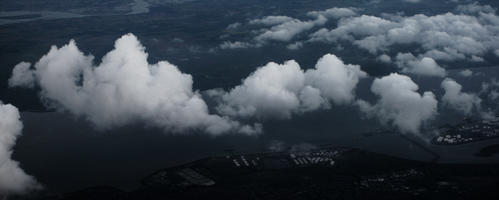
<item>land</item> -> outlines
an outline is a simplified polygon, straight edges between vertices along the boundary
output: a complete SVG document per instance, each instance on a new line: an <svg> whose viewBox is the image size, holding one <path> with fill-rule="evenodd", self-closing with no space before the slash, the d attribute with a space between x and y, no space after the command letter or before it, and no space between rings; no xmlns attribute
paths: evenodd
<svg viewBox="0 0 499 200"><path fill-rule="evenodd" d="M181 165L159 170L144 178L140 187L132 191L124 191L108 186L97 186L70 193L62 194L39 193L29 199L157 199L343 199L367 199L375 195L377 199L497 199L499 195L497 189L499 185L499 164L482 164L478 165L466 164L439 164L407 160L361 150L342 147L324 146L318 148L307 150L275 152L264 152L252 154L237 154L228 153L222 156L210 157Z"/></svg>
<svg viewBox="0 0 499 200"><path fill-rule="evenodd" d="M490 145L483 148L477 153L475 154L476 156L485 157L489 157L499 153L499 144L493 144L495 145Z"/></svg>
<svg viewBox="0 0 499 200"><path fill-rule="evenodd" d="M440 127L438 131L440 135L438 135L432 139L432 143L438 145L458 145L485 140L491 139L499 137L499 120L474 120L469 118L465 118L462 122L457 124L453 126L448 124Z"/></svg>

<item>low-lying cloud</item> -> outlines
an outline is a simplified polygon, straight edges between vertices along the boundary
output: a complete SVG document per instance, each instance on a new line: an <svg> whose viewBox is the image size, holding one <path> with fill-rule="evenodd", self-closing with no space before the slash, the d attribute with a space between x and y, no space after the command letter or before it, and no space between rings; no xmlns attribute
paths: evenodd
<svg viewBox="0 0 499 200"><path fill-rule="evenodd" d="M380 62L391 63L400 68L400 73L427 76L446 77L445 63L463 61L480 63L485 62L485 58L490 54L499 56L499 18L496 14L496 9L487 5L481 5L475 2L467 5L460 5L450 12L432 15L418 14L411 16L405 16L401 13L391 14L383 14L379 16L367 15L358 15L363 10L356 8L334 8L318 11L311 11L305 14L314 20L302 20L287 16L269 16L258 19L251 20L246 24L240 24L239 28L250 26L253 39L246 41L225 41L218 47L226 49L258 48L273 42L285 43L288 50L298 50L308 43L315 42L334 43L341 46L344 42L348 42L373 54ZM337 20L337 27L329 28L325 27L328 20ZM404 52L394 52L393 48L404 47ZM405 2L416 3L421 1L404 1Z"/></svg>
<svg viewBox="0 0 499 200"><path fill-rule="evenodd" d="M351 7L349 8L342 8L334 7L332 8L321 11L311 11L307 13L308 16L315 17L323 16L329 19L337 19L345 17L349 17L357 15L357 11L360 9Z"/></svg>
<svg viewBox="0 0 499 200"><path fill-rule="evenodd" d="M375 117L385 124L391 124L404 133L419 133L422 124L436 116L438 102L432 92L417 93L419 88L408 76L395 73L373 80L371 91L380 98L373 104L363 100L357 100L355 91L360 80L368 76L358 65L346 64L339 58L329 53L318 60L314 68L303 70L297 62L292 60L280 64L272 62L260 67L231 90L213 89L205 93L215 100L214 114L210 114L208 107L198 91L193 91L192 87L193 81L191 75L182 73L176 66L164 61L149 65L145 49L134 35L129 34L123 36L116 41L115 48L104 56L100 64L93 66L93 56L83 54L77 47L74 41L60 48L54 47L33 66L29 63L23 62L15 66L9 85L13 87L41 88L40 95L46 106L62 111L66 111L89 120L99 128L104 129L123 126L139 122L164 129L169 132L182 132L197 130L215 134L234 132L253 134L262 132L261 124L245 125L240 120L247 121L273 119L289 119L294 115L321 109L329 109L332 105L341 106L356 104L368 117ZM410 53L400 53L392 60L390 56L384 54L378 58L382 62L397 64L403 72L411 74L445 77L447 72L430 57L415 57ZM479 111L480 99L477 95L462 92L459 84L450 79L445 79L441 86L445 92L442 98L444 105L462 112L468 114L475 108Z"/></svg>
<svg viewBox="0 0 499 200"><path fill-rule="evenodd" d="M389 47L396 45L418 44L421 49L421 56L428 57L437 60L442 60L449 61L466 59L472 61L479 62L483 61L483 57L486 53L494 51L499 48L499 17L495 14L495 10L488 6L482 6L475 4L458 7L457 14L451 13L440 14L432 16L420 14L412 16L390 15L383 17L365 15L340 19L337 27L329 30L324 28L310 35L310 41L321 41L328 42L349 41L361 48L366 50L374 54L381 52L389 52ZM418 48L412 53L420 52Z"/></svg>
<svg viewBox="0 0 499 200"><path fill-rule="evenodd" d="M494 101L498 99L499 97L499 81L495 78L494 78L489 81L485 82L482 82L482 87L480 92L478 93L481 95L487 95L487 98L490 100Z"/></svg>
<svg viewBox="0 0 499 200"><path fill-rule="evenodd" d="M424 92L422 95L418 93L419 86L412 81L410 77L394 73L381 78L376 78L372 84L371 91L379 97L376 103L372 105L368 102L359 99L357 102L361 111L367 114L367 116L379 119L383 124L390 124L398 128L403 133L419 134L423 123L434 118L437 113L437 108L438 102L432 92Z"/></svg>
<svg viewBox="0 0 499 200"><path fill-rule="evenodd" d="M466 115L471 115L473 110L480 111L481 107L481 99L475 94L462 92L462 86L458 83L452 79L448 78L442 81L441 86L445 91L445 92L442 98L442 103L447 106L451 108L461 112Z"/></svg>
<svg viewBox="0 0 499 200"><path fill-rule="evenodd" d="M9 104L3 104L0 100L0 195L17 194L26 192L32 190L42 188L33 177L26 174L21 168L19 162L12 160L13 148L16 142L16 140L22 133L23 124L20 120L20 115L17 108Z"/></svg>
<svg viewBox="0 0 499 200"><path fill-rule="evenodd" d="M27 63L21 63L14 68L12 77L9 82L11 86L23 86L28 87L36 84L41 88L40 95L47 106L61 111L67 111L77 116L81 116L89 120L99 128L104 129L122 126L140 121L156 127L164 128L167 132L183 132L191 130L199 130L214 134L219 134L229 132L241 132L247 134L252 134L262 131L260 126L251 127L230 119L209 113L207 105L198 92L192 90L193 81L191 75L183 73L175 66L165 61L161 61L155 64L149 64L147 60L148 55L143 47L134 35L128 34L116 40L114 49L106 54L99 65L93 66L94 57L90 55L85 55L77 48L76 43L72 41L60 48L53 46L31 69Z"/></svg>
<svg viewBox="0 0 499 200"><path fill-rule="evenodd" d="M281 119L286 119L291 117L295 113L299 113L329 107L331 102L337 105L345 105L354 101L355 97L355 89L360 79L366 77L366 73L362 71L358 65L351 65L345 63L333 54L328 54L319 59L315 67L306 71L302 70L298 63L292 60L288 61L283 64L271 63L259 68L248 77L242 81L242 84L237 86L228 92L221 90L213 90L209 92L212 96L218 97L220 103L217 107L218 112L224 115L245 118L254 117L262 119L274 118Z"/></svg>
<svg viewBox="0 0 499 200"><path fill-rule="evenodd" d="M409 53L399 53L396 57L396 63L403 73L419 75L423 76L427 76L446 77L446 70L438 65L434 59L428 57L424 57L416 58L413 54Z"/></svg>
<svg viewBox="0 0 499 200"><path fill-rule="evenodd" d="M303 21L296 19L279 24L272 27L268 29L263 29L260 34L255 37L254 40L261 44L263 44L269 41L280 41L285 42L289 41L299 34L305 31L309 30L318 25L323 25L327 22L327 18L319 14L315 20Z"/></svg>
<svg viewBox="0 0 499 200"><path fill-rule="evenodd" d="M261 47L270 42L288 42L294 39L298 35L319 26L323 26L329 19L335 19L343 17L356 16L358 8L339 8L336 7L321 11L312 11L307 13L306 15L314 19L308 20L302 20L286 16L267 16L260 19L254 19L249 21L247 25L260 26L265 26L257 30L251 31L256 34L251 41L244 42L242 41L224 41L219 47L222 49L256 48ZM236 27L233 24L229 25L232 29L242 27L241 23Z"/></svg>

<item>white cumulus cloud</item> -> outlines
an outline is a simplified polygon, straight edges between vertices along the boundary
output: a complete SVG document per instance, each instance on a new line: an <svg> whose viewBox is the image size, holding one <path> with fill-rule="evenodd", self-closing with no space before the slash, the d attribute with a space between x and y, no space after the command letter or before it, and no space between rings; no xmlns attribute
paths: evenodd
<svg viewBox="0 0 499 200"><path fill-rule="evenodd" d="M307 16L313 18L308 20L302 20L287 16L268 16L258 19L249 20L248 25L253 25L260 29L251 31L254 35L251 41L225 41L219 46L223 49L254 48L262 47L270 42L287 42L291 41L301 34L311 30L316 27L323 26L330 19L335 19L354 16L357 15L358 8L342 8L334 7L329 9L318 11L311 11L307 13ZM303 43L300 42L288 45L288 49L293 50L300 49ZM238 23L238 28L242 24ZM264 29L260 27L264 25Z"/></svg>
<svg viewBox="0 0 499 200"><path fill-rule="evenodd" d="M333 101L336 104L340 105L349 103L354 100L355 95L353 93L360 79L365 77L368 75L361 70L359 65L344 64L342 60L331 54L327 54L320 59L316 64L315 69L307 70L306 74L306 82L307 84L319 89L326 98Z"/></svg>
<svg viewBox="0 0 499 200"><path fill-rule="evenodd" d="M423 0L402 0L403 2L410 3L419 3Z"/></svg>
<svg viewBox="0 0 499 200"><path fill-rule="evenodd" d="M9 104L3 104L0 100L0 193L5 195L15 193L23 193L32 190L41 188L41 187L32 176L27 175L20 167L19 162L15 161L11 158L16 140L22 133L23 124L20 120L20 115L17 108Z"/></svg>
<svg viewBox="0 0 499 200"><path fill-rule="evenodd" d="M425 76L429 76L446 77L446 70L438 65L434 59L427 57L417 58L410 53L399 53L396 57L398 67L402 69L402 72L406 73L420 75Z"/></svg>
<svg viewBox="0 0 499 200"><path fill-rule="evenodd" d="M321 15L327 18L338 18L349 17L357 15L358 8L342 8L334 7L332 8L321 11L311 11L307 13L307 15L313 17L317 17Z"/></svg>
<svg viewBox="0 0 499 200"><path fill-rule="evenodd" d="M403 133L419 134L423 123L435 117L437 113L437 108L438 102L432 92L424 92L422 95L417 92L419 88L408 76L393 73L389 75L381 78L375 78L370 90L380 98L378 100L374 105L362 100L357 101L361 111L365 112L367 116L377 118L383 123L389 123L398 128Z"/></svg>
<svg viewBox="0 0 499 200"><path fill-rule="evenodd" d="M236 41L234 42L226 41L219 45L219 47L222 49L241 49L253 47L257 47L259 45L257 44L252 44L245 42Z"/></svg>
<svg viewBox="0 0 499 200"><path fill-rule="evenodd" d="M268 16L261 19L256 19L249 21L249 24L260 25L272 26L282 24L293 20L295 19L287 16Z"/></svg>
<svg viewBox="0 0 499 200"><path fill-rule="evenodd" d="M191 75L183 73L175 66L166 61L162 61L155 64L149 64L147 60L148 55L144 48L134 35L128 34L116 40L114 49L106 54L99 65L93 66L93 56L83 54L77 47L74 40L60 48L53 46L48 53L37 62L32 70L24 70L25 65L18 65L14 70L13 78L24 76L24 73L34 73L36 83L41 89L40 95L49 107L68 112L86 118L98 127L103 129L121 126L139 121L162 128L169 132L182 132L190 130L200 130L215 134L230 132L240 132L249 133L259 132L259 129L252 130L232 120L209 113L207 105L198 92L192 90L193 81ZM28 83L19 81L19 87Z"/></svg>
<svg viewBox="0 0 499 200"><path fill-rule="evenodd" d="M391 63L392 61L391 57L386 54L383 54L379 56L378 55L377 60L382 62L385 63Z"/></svg>
<svg viewBox="0 0 499 200"><path fill-rule="evenodd" d="M298 63L292 60L281 64L271 62L264 66L259 68L248 77L242 81L242 84L237 86L228 92L219 90L211 91L211 96L218 96L220 103L217 108L220 113L231 116L247 118L250 117L255 117L263 119L270 118L285 119L291 117L293 113L303 112L328 107L330 102L339 105L343 105L351 103L355 98L355 89L359 80L367 75L362 71L358 65L347 65L334 55L327 54L318 61L314 69L310 69L306 71L302 70Z"/></svg>
<svg viewBox="0 0 499 200"><path fill-rule="evenodd" d="M495 14L494 10L488 7L463 7L457 10L467 10L470 12L450 13L440 14L429 16L423 14L419 14L411 16L391 15L382 17L365 15L340 19L337 27L330 29L323 28L310 35L310 41L336 42L341 41L349 41L361 48L375 54L388 52L391 47L397 45L415 44L419 45L410 53L418 53L436 60L444 60L446 61L467 59L471 61L483 61L482 57L487 53L499 49L499 17Z"/></svg>
<svg viewBox="0 0 499 200"><path fill-rule="evenodd" d="M481 5L477 2L474 2L470 4L460 5L456 8L456 10L463 13L467 13L474 14L482 12L483 13L492 13L496 11L497 10L489 5Z"/></svg>
<svg viewBox="0 0 499 200"><path fill-rule="evenodd" d="M9 80L9 86L14 87L14 86L18 86L28 88L34 88L35 78L34 72L30 70L31 64L31 63L26 62L22 62L20 63L14 67L13 71L12 76Z"/></svg>
<svg viewBox="0 0 499 200"><path fill-rule="evenodd" d="M462 86L458 83L452 79L448 78L442 81L441 86L445 91L444 95L442 99L443 104L461 112L464 114L469 115L472 113L473 109L480 110L482 100L475 94L462 92Z"/></svg>
<svg viewBox="0 0 499 200"><path fill-rule="evenodd" d="M467 69L460 71L459 74L464 77L469 77L473 75L473 73L470 69Z"/></svg>
<svg viewBox="0 0 499 200"><path fill-rule="evenodd" d="M327 18L321 15L320 15L314 20L303 21L301 20L295 19L273 26L270 28L262 31L262 33L258 35L254 38L258 43L265 43L269 41L278 41L285 42L289 41L299 34L305 31L309 30L318 25L323 25L327 22Z"/></svg>

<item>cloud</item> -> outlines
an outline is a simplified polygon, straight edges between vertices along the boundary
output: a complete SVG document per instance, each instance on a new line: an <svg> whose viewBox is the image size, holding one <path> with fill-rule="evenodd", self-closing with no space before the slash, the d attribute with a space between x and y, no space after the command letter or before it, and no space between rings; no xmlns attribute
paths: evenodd
<svg viewBox="0 0 499 200"><path fill-rule="evenodd" d="M378 17L366 15L356 17L341 19L339 20L337 28L330 30L324 28L319 30L311 35L311 39L314 41L318 41L335 42L339 40L348 40L352 41L355 39L354 36L367 36L378 35L384 33L388 29L394 26L393 22Z"/></svg>
<svg viewBox="0 0 499 200"><path fill-rule="evenodd" d="M249 23L255 25L261 25L272 26L268 28L264 28L254 32L259 33L253 37L253 41L249 42L235 41L225 41L219 45L219 48L224 49L233 49L254 48L258 48L263 46L272 41L283 42L287 42L292 40L293 38L301 33L311 29L316 26L325 24L327 20L324 16L318 16L315 20L303 21L296 19L284 16L269 16L262 19L251 20ZM288 49L295 50L301 47L303 45L300 43L295 43L297 44L288 46Z"/></svg>
<svg viewBox="0 0 499 200"><path fill-rule="evenodd" d="M427 57L417 58L410 53L400 53L396 56L396 60L398 67L402 69L402 72L406 73L420 75L425 76L429 76L446 77L446 70L439 66L434 59Z"/></svg>
<svg viewBox="0 0 499 200"><path fill-rule="evenodd" d="M295 20L296 19L286 16L268 16L261 19L256 19L249 21L249 24L257 25L261 25L272 26L281 24Z"/></svg>
<svg viewBox="0 0 499 200"><path fill-rule="evenodd" d="M296 50L300 49L303 45L303 43L301 42L295 42L295 43L287 45L287 49L292 50Z"/></svg>
<svg viewBox="0 0 499 200"><path fill-rule="evenodd" d="M256 48L261 47L271 42L289 42L299 35L314 28L315 27L322 26L330 19L334 19L353 16L357 15L358 8L339 8L336 7L325 10L319 11L312 11L307 13L307 16L314 18L310 20L302 20L286 16L267 16L260 19L254 19L249 21L248 24L258 27L259 26L266 26L258 30L250 31L255 34L251 41L244 42L240 41L230 42L225 40L220 46L220 48L225 49L250 48ZM287 48L291 50L295 50L301 48L302 42L288 45ZM235 23L238 27L242 25L239 23ZM228 26L232 28L232 25Z"/></svg>
<svg viewBox="0 0 499 200"><path fill-rule="evenodd" d="M219 98L218 112L224 115L246 118L254 117L262 119L285 119L290 118L295 113L299 113L329 107L330 102L339 105L343 105L351 103L355 97L354 91L360 79L366 76L366 73L362 71L358 65L347 65L334 55L327 54L318 61L314 69L310 69L306 71L302 70L297 62L291 60L281 64L271 62L264 66L259 68L248 77L242 81L242 84L237 86L228 92L220 90L214 90L210 91L210 96L214 96Z"/></svg>
<svg viewBox="0 0 499 200"><path fill-rule="evenodd" d="M297 95L304 86L305 77L298 64L294 61L288 61L281 65L274 63L270 63L258 69L252 74L244 80L242 85L237 86L228 93L223 95L223 101L226 103L218 106L219 112L225 115L234 116L247 117L256 116L262 118L266 117L275 118L290 118L293 110L300 106L300 102Z"/></svg>
<svg viewBox="0 0 499 200"><path fill-rule="evenodd" d="M219 47L222 49L242 49L247 48L256 47L259 45L255 44L251 44L246 42L235 41L235 42L226 41L219 45Z"/></svg>
<svg viewBox="0 0 499 200"><path fill-rule="evenodd" d="M229 30L231 30L239 28L241 25L242 27L242 24L238 22L231 24L228 25L226 29Z"/></svg>
<svg viewBox="0 0 499 200"><path fill-rule="evenodd" d="M334 18L336 19L345 17L349 17L357 15L357 11L360 9L354 8L342 8L334 7L329 9L321 11L311 11L307 13L308 16L313 17L318 17L322 15L323 16L327 18Z"/></svg>
<svg viewBox="0 0 499 200"><path fill-rule="evenodd" d="M423 0L402 0L403 2L410 3L419 3Z"/></svg>
<svg viewBox="0 0 499 200"><path fill-rule="evenodd" d="M471 60L471 61L476 62L484 62L484 59L481 57L472 55Z"/></svg>
<svg viewBox="0 0 499 200"><path fill-rule="evenodd" d="M493 100L497 100L499 97L499 92L495 90L493 90L493 92L492 90L488 96L489 99Z"/></svg>
<svg viewBox="0 0 499 200"><path fill-rule="evenodd" d="M384 77L375 79L371 87L371 91L379 97L377 103L373 105L363 100L358 100L357 103L361 111L367 114L367 116L379 119L383 123L390 123L397 128L403 133L419 134L423 123L435 117L437 113L437 106L438 102L432 92L424 92L422 95L417 92L419 88L408 76L393 73Z"/></svg>
<svg viewBox="0 0 499 200"><path fill-rule="evenodd" d="M354 100L355 95L353 93L359 80L367 76L367 74L361 70L359 65L345 65L342 60L331 54L327 54L320 59L317 63L315 69L307 70L306 74L306 82L310 85L320 90L326 98L339 105L346 104Z"/></svg>
<svg viewBox="0 0 499 200"><path fill-rule="evenodd" d="M262 33L258 35L254 38L258 43L265 43L269 41L278 41L285 42L289 41L299 34L305 31L309 30L318 25L323 25L327 22L327 18L321 15L319 15L315 20L303 21L296 19L272 26L271 28L262 31Z"/></svg>
<svg viewBox="0 0 499 200"><path fill-rule="evenodd" d="M116 40L114 49L106 54L99 65L93 67L93 56L84 54L77 48L76 43L72 41L60 48L53 46L48 53L37 62L32 70L23 70L26 65L17 65L14 71L13 77L21 76L15 72L34 73L36 83L41 89L40 95L48 107L63 111L67 111L77 116L84 117L101 129L105 129L127 125L139 121L153 126L162 128L169 132L183 132L191 130L199 130L214 134L232 132L257 133L258 129L252 130L232 120L217 115L209 114L207 105L198 92L192 90L193 81L191 75L183 73L175 66L166 61L162 61L155 64L149 64L147 60L148 55L143 47L134 35L128 34ZM15 82L23 86L25 82ZM10 86L18 86L14 84Z"/></svg>
<svg viewBox="0 0 499 200"><path fill-rule="evenodd" d="M456 9L458 12L470 14L485 13L493 13L497 10L489 5L481 5L477 2L472 2L474 3L463 5L458 5Z"/></svg>
<svg viewBox="0 0 499 200"><path fill-rule="evenodd" d="M499 81L496 80L496 78L492 78L490 81L486 82L482 82L482 85L481 90L479 93L480 96L485 95L491 100L496 100L499 96L499 91L498 93L499 85Z"/></svg>
<svg viewBox="0 0 499 200"><path fill-rule="evenodd" d="M450 61L467 59L473 61L481 61L483 56L487 53L499 49L499 17L489 9L485 8L481 8L479 13L457 13L459 14L448 13L431 16L420 14L409 16L394 15L381 17L365 15L340 19L337 27L329 30L324 28L311 34L309 41L335 42L344 41L349 41L361 48L366 50L373 54L389 52L389 47L399 45L418 44L412 53L419 53L423 56L438 60Z"/></svg>
<svg viewBox="0 0 499 200"><path fill-rule="evenodd" d="M439 50L435 49L431 50L425 52L423 56L432 58L436 60L443 61L466 60L466 56L462 53L461 53L454 49L450 48L444 48L443 50Z"/></svg>
<svg viewBox="0 0 499 200"><path fill-rule="evenodd" d="M467 69L460 71L459 74L464 77L470 77L474 74L473 73L471 70Z"/></svg>
<svg viewBox="0 0 499 200"><path fill-rule="evenodd" d="M19 162L12 160L13 147L16 142L16 138L22 134L23 123L20 120L20 115L17 108L9 104L3 104L0 100L0 194L23 193L32 190L41 188L34 178L26 174L20 167Z"/></svg>
<svg viewBox="0 0 499 200"><path fill-rule="evenodd" d="M8 81L10 87L17 86L27 88L32 88L34 87L35 77L34 72L30 70L31 64L31 63L26 62L22 62L20 63L14 67L13 71L12 76Z"/></svg>
<svg viewBox="0 0 499 200"><path fill-rule="evenodd" d="M383 54L379 56L378 55L377 60L382 62L385 63L391 63L392 59L391 61L391 57L386 54Z"/></svg>
<svg viewBox="0 0 499 200"><path fill-rule="evenodd" d="M441 84L441 87L446 91L442 99L443 104L449 107L459 111L464 114L468 115L472 114L473 108L479 111L481 106L481 99L475 94L471 94L462 92L462 86L458 83L450 78L446 78Z"/></svg>

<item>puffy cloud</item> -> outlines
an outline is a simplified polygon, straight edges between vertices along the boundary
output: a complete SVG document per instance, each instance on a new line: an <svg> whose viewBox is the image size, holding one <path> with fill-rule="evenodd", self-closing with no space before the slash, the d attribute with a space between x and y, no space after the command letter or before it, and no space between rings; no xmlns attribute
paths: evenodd
<svg viewBox="0 0 499 200"><path fill-rule="evenodd" d="M467 69L460 71L459 74L464 77L469 77L473 75L473 72L471 70Z"/></svg>
<svg viewBox="0 0 499 200"><path fill-rule="evenodd" d="M377 60L378 60L384 63L391 63L391 57L386 54L381 54L383 55L378 56Z"/></svg>
<svg viewBox="0 0 499 200"><path fill-rule="evenodd" d="M368 75L360 69L360 66L356 65L345 65L342 60L331 54L328 54L320 58L315 68L306 72L306 82L307 84L319 89L326 98L339 105L348 103L354 100L355 95L353 93L360 78L364 78Z"/></svg>
<svg viewBox="0 0 499 200"><path fill-rule="evenodd" d="M224 49L232 49L255 48L261 47L271 41L286 42L290 41L296 36L306 31L311 29L316 26L326 24L327 19L321 15L314 20L304 21L284 16L269 16L262 19L251 20L249 24L271 26L271 27L258 30L259 31L253 31L258 33L251 42L231 41L225 41L219 45L219 48ZM302 43L296 43L291 45L288 45L288 49L293 50L299 49L302 45Z"/></svg>
<svg viewBox="0 0 499 200"><path fill-rule="evenodd" d="M258 48L272 41L281 42L288 42L292 40L297 36L318 26L322 26L331 18L335 19L340 18L353 16L357 15L357 8L339 8L336 7L321 11L312 11L307 13L307 16L314 18L310 20L302 20L286 16L267 16L260 19L253 19L248 22L249 25L260 26L266 26L263 28L251 32L255 34L251 42L239 42L241 41L231 42L225 41L219 47L223 49L248 48ZM298 43L287 45L288 49L293 50L301 48L303 42L296 42Z"/></svg>
<svg viewBox="0 0 499 200"><path fill-rule="evenodd" d="M402 70L402 72L407 73L426 76L432 76L443 77L447 74L446 73L445 69L441 68L432 58L427 57L417 58L413 55L410 53L399 53L396 58L397 62L397 64Z"/></svg>
<svg viewBox="0 0 499 200"><path fill-rule="evenodd" d="M479 12L486 13L493 13L497 10L495 9L489 5L480 5L479 3L475 2L472 2L474 3L463 5L458 5L456 9L458 12L472 14L481 13Z"/></svg>
<svg viewBox="0 0 499 200"><path fill-rule="evenodd" d="M222 49L242 49L247 48L256 47L259 45L255 44L251 44L246 42L235 41L235 42L226 41L219 45L219 47Z"/></svg>
<svg viewBox="0 0 499 200"><path fill-rule="evenodd" d="M390 46L409 44L419 44L419 48L414 48L414 53L422 51L422 55L438 60L448 60L468 59L474 61L480 61L480 58L488 52L493 51L499 48L499 17L492 13L487 13L482 12L473 15L460 13L460 14L447 13L432 16L428 16L421 14L406 17L404 16L380 17L365 15L340 19L337 27L330 30L326 29L321 29L310 35L310 41L336 42L342 40L349 41L361 48L375 54L388 51Z"/></svg>
<svg viewBox="0 0 499 200"><path fill-rule="evenodd" d="M14 67L13 71L12 76L9 80L9 86L16 86L28 88L33 88L34 86L35 75L34 74L30 69L31 65L31 63L26 62L22 62L20 63Z"/></svg>
<svg viewBox="0 0 499 200"><path fill-rule="evenodd" d="M308 16L315 17L321 16L321 15L327 18L338 18L349 17L357 15L357 8L342 8L334 7L329 9L321 11L312 11L307 13Z"/></svg>
<svg viewBox="0 0 499 200"><path fill-rule="evenodd" d="M418 3L422 1L423 0L402 0L403 2L412 3Z"/></svg>
<svg viewBox="0 0 499 200"><path fill-rule="evenodd" d="M490 107L480 110L480 114L482 118L487 119L496 119L498 118L497 114L498 108L496 107L494 108L494 103L498 101L499 99L499 81L498 81L494 78L487 82L483 82L482 85L482 90L477 94L481 96L479 97L485 98L489 101L487 102ZM491 102L493 105L490 105ZM474 95L476 94L471 94Z"/></svg>
<svg viewBox="0 0 499 200"><path fill-rule="evenodd" d="M459 83L449 78L447 78L441 83L441 87L445 90L445 94L442 98L443 104L448 106L461 112L467 115L469 115L472 113L473 109L480 110L480 105L482 100L476 95L462 92L462 87Z"/></svg>
<svg viewBox="0 0 499 200"><path fill-rule="evenodd" d="M311 39L315 41L324 41L335 42L339 40L353 40L357 37L377 35L385 33L387 29L394 27L393 22L378 17L366 15L361 16L341 19L340 20L336 29L329 30L324 28L324 29L319 30L311 35Z"/></svg>
<svg viewBox="0 0 499 200"><path fill-rule="evenodd" d="M230 30L240 28L238 27L242 26L242 24L238 22L231 24L228 25L226 29Z"/></svg>
<svg viewBox="0 0 499 200"><path fill-rule="evenodd" d="M223 96L223 100L227 103L218 107L219 112L227 115L234 116L249 117L251 116L277 118L290 118L293 110L300 106L300 102L297 95L304 86L305 77L303 72L295 61L288 61L282 65L275 63L270 63L258 69L252 74L244 80L242 85L237 86L228 93Z"/></svg>
<svg viewBox="0 0 499 200"><path fill-rule="evenodd" d="M474 56L471 57L471 61L476 62L482 62L485 60L481 57L472 55Z"/></svg>
<svg viewBox="0 0 499 200"><path fill-rule="evenodd" d="M268 41L280 41L285 42L289 41L294 37L299 34L303 32L311 29L316 26L320 25L324 25L327 21L326 17L319 15L315 20L303 21L296 19L289 21L273 26L269 29L263 30L261 34L257 35L254 39L260 43L264 43Z"/></svg>
<svg viewBox="0 0 499 200"><path fill-rule="evenodd" d="M418 134L423 123L433 118L437 113L437 106L438 102L432 92L424 92L422 95L417 92L419 88L408 76L393 73L384 77L375 79L371 87L371 91L379 97L379 99L376 104L372 105L366 101L358 100L357 103L361 111L365 112L370 117L376 117L383 123L390 123L398 128L403 133L407 133Z"/></svg>
<svg viewBox="0 0 499 200"><path fill-rule="evenodd" d="M462 60L466 59L466 56L463 54L454 49L449 48L445 48L442 50L435 50L437 49L430 50L424 53L424 56L427 57L434 58L432 59L443 61L447 61Z"/></svg>
<svg viewBox="0 0 499 200"><path fill-rule="evenodd" d="M499 97L499 92L495 90L493 90L493 92L492 90L488 96L489 99L494 100L498 99Z"/></svg>
<svg viewBox="0 0 499 200"><path fill-rule="evenodd" d="M143 47L134 35L128 34L118 39L115 43L115 48L106 54L99 65L93 67L93 56L83 54L77 47L74 41L60 48L53 46L48 53L44 56L34 65L34 69L25 72L35 74L36 82L41 88L40 96L49 107L68 112L84 117L100 128L111 128L141 121L163 129L170 132L180 132L190 130L200 130L215 134L230 132L258 132L259 130L248 131L249 129L232 120L208 113L208 107L198 92L192 90L193 81L191 75L183 73L175 66L165 61L150 65L147 60L148 55Z"/></svg>
<svg viewBox="0 0 499 200"><path fill-rule="evenodd" d="M287 49L292 50L296 50L300 49L303 45L303 43L301 42L295 42L295 43L287 45Z"/></svg>
<svg viewBox="0 0 499 200"><path fill-rule="evenodd" d="M296 19L286 16L268 16L261 19L255 19L250 21L249 24L260 25L272 26L281 24L295 20Z"/></svg>
<svg viewBox="0 0 499 200"><path fill-rule="evenodd" d="M0 194L23 193L32 190L41 188L34 178L26 174L20 167L19 162L12 160L13 147L16 142L16 138L22 134L23 123L20 120L20 115L17 108L9 104L5 105L0 100Z"/></svg>
<svg viewBox="0 0 499 200"><path fill-rule="evenodd" d="M314 69L304 71L300 68L299 64L292 60L288 61L283 64L271 63L259 68L248 77L242 81L242 84L237 86L228 92L217 90L210 91L211 96L218 96L220 103L217 108L218 112L225 115L244 118L255 117L262 119L272 118L283 119L290 118L293 113L298 113L317 109L329 106L329 101L338 105L342 105L351 103L355 97L354 91L360 79L366 76L366 73L362 71L358 65L347 65L334 55L327 54L318 61Z"/></svg>
<svg viewBox="0 0 499 200"><path fill-rule="evenodd" d="M479 95L487 95L489 99L494 100L498 97L497 94L497 89L499 89L499 81L498 81L494 78L487 82L482 82L482 87L480 93L479 91Z"/></svg>

